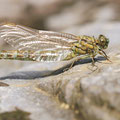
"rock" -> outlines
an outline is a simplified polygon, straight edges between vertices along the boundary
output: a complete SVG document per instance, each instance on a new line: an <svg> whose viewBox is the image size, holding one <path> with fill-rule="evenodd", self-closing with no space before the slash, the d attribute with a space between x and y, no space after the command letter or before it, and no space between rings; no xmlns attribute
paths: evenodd
<svg viewBox="0 0 120 120"><path fill-rule="evenodd" d="M17 81L18 85L22 83L25 87L19 88L12 88L12 91L11 89L7 87L12 92L9 92L9 96L6 92L6 88L3 89L8 97L9 101L11 96L11 95L15 95L18 94L19 99L21 98L25 100L22 104L19 100L15 101L18 102L14 105L21 109L24 109L18 104L24 105L25 101L30 105L26 106L26 111L32 113L34 117L35 113L30 109L28 109L31 105L31 102L33 103L37 101L32 101L30 101L34 99L39 100L36 104L41 104L41 97L39 98L38 96L42 96L40 93L44 94L48 96L53 96L55 97L54 102L59 100L60 106L63 109L67 109L66 112L64 119L68 119L68 109L72 110L71 112L72 118L71 116L72 119L75 113L75 118L80 118L85 120L90 119L88 120L93 120L93 119L97 120L101 119L102 120L118 120L120 119L119 110L120 106L119 97L120 87L119 83L120 75L119 77L120 68L119 63L120 65L120 50L119 45L120 43L118 39L120 38L119 33L119 28L120 24L118 23L104 23L104 24L98 27L95 26L100 24L91 24L82 29L81 30L81 31L85 29L88 30L88 34L89 34L94 31L88 29L92 27L95 32L96 30L96 34L101 32L103 31L109 36L110 42L110 46L107 51L107 55L109 56L112 63L103 59L101 59L95 64L99 67L96 71L92 71L89 69L91 65L91 63L85 63L81 64L81 62L79 62L72 68L67 71L61 73L57 75L31 80L28 82L26 80L18 82L18 78L17 80L13 80L11 81L8 76L8 80L4 81L11 86L13 86L13 83ZM46 64L42 64L42 67L40 67L34 64L30 66L26 65L28 66L21 68L19 68L21 72L23 69L29 72L30 68L35 68L32 70L39 70L40 68L44 71L46 68L53 71L59 68L58 63L56 68L54 64L50 64L55 67L51 67L43 66ZM28 84L29 83L31 87L26 87L24 83ZM29 101L28 99L27 101L28 97L26 99L26 94L29 94ZM32 83L35 88L34 90L32 86L31 85ZM60 111L60 116L64 116ZM4 98L2 101L7 102ZM38 95L37 91L40 91L39 95ZM10 100L9 104L13 104ZM36 106L32 106L36 110ZM38 109L37 113L39 113L40 112L38 108L37 109ZM113 35L112 34L113 32L117 34ZM4 106L3 102L0 104ZM55 110L54 112L54 116L56 114ZM62 68L65 64L61 66ZM21 93L22 91L22 96L20 95ZM4 94L2 95L0 96L4 96ZM17 91L15 90L20 89ZM1 92L3 93L2 89ZM108 27L111 26L113 27ZM47 104L49 107L48 103ZM8 108L7 106L6 109Z"/></svg>
<svg viewBox="0 0 120 120"><path fill-rule="evenodd" d="M107 62L109 61L105 61L95 64L98 66L98 70L97 70L93 72L88 69L89 64L78 65L73 67L73 68L59 75L50 77L48 78L41 79L38 83L38 88L39 88L55 96L57 96L60 101L69 105L70 108L77 114L76 116L86 120L88 119L91 120L95 119L96 120L100 120L98 119L105 120L119 120L120 118L119 112L120 101L119 103L120 91L120 86L119 82L120 78L119 74L120 72L120 65L119 67L120 62L119 57L120 59L120 54L119 50L115 52L113 53L115 54L110 54L110 59L112 63Z"/></svg>
<svg viewBox="0 0 120 120"><path fill-rule="evenodd" d="M59 75L50 77L46 79L46 78L40 80L38 87L43 90L58 97L59 100L69 105L70 108L76 113L76 117L80 116L79 117L85 120L100 120L98 119L105 120L118 120L120 119L119 110L120 104L119 100L120 94L119 95L120 90L120 86L119 82L120 78L119 74L120 72L120 50L119 46L120 44L119 37L120 39L119 31L120 23L116 23L112 22L107 24L106 22L104 23L95 23L85 26L82 28L78 30L81 34L82 33L90 35L96 31L96 34L101 33L106 35L109 36L110 42L110 46L107 51L108 56L109 56L112 63L108 61L104 61L98 62L95 64L99 67L96 71L92 72L92 71L88 69L90 64L84 64L75 66L71 69Z"/></svg>
<svg viewBox="0 0 120 120"><path fill-rule="evenodd" d="M43 22L49 29L53 30L53 29L62 31L70 33L77 35L89 35L97 37L100 34L104 34L110 39L110 43L109 47L106 52L112 62L106 60L102 57L97 56L95 65L97 66L97 70L92 71L91 63L90 59L83 60L76 62L72 68L65 71L64 72L65 68L69 68L69 66L72 61L61 63L62 62L54 63L44 63L17 61L10 61L0 60L0 77L2 78L1 82L0 91L0 110L1 114L4 113L11 113L16 111L16 107L17 109L29 114L30 119L35 120L43 119L46 120L71 120L75 119L88 120L120 120L120 99L119 101L120 93L120 46L120 34L119 36L120 28L120 22L115 20L119 20L119 14L115 14L116 10L113 6L112 1L108 4L105 0L95 2L94 0L91 3L86 0L83 5L79 8L79 4L82 4L78 1L72 2L72 5L66 8L66 6L60 7L59 10L55 10L54 13L57 13L50 16ZM114 5L118 4L119 5L117 0L114 3ZM84 8L83 12L78 11ZM73 10L75 14L70 14ZM88 6L90 7L85 7L84 5ZM92 7L93 8L92 13L91 12ZM84 20L86 22L83 24ZM58 12L55 11L60 11L62 12ZM45 15L47 16L47 12ZM111 18L115 18L114 20Z"/></svg>
<svg viewBox="0 0 120 120"><path fill-rule="evenodd" d="M26 81L22 80L12 80L12 81L8 79L8 80L3 81L8 84L10 85L7 87L0 87L0 94L1 98L0 105L0 118L5 118L5 114L7 119L8 120L14 119L13 118L13 113L17 118L21 118L23 116L24 120L26 115L27 118L28 116L27 112L28 113L30 114L29 116L30 120L37 120L41 119L50 120L58 120L62 119L65 120L69 119L72 120L74 116L74 115L71 110L62 108L59 102L57 102L56 98L39 89L34 85L36 85L36 81L34 80L30 80ZM21 112L21 114L19 112L17 112L16 108L20 110ZM22 113L23 115L21 116ZM16 115L15 113L16 111ZM4 117L3 115L4 113ZM68 115L69 113L69 117ZM20 114L17 114L18 113Z"/></svg>
<svg viewBox="0 0 120 120"><path fill-rule="evenodd" d="M30 120L29 116L30 114L30 113L17 109L15 111L2 113L0 115L0 119L2 120L7 119L8 120L12 119L15 120L13 119L18 120L22 120L20 119L25 120Z"/></svg>

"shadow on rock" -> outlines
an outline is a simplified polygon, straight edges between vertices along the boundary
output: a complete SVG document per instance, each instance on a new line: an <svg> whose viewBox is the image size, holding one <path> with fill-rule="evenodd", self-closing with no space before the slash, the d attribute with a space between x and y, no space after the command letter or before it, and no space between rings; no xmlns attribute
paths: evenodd
<svg viewBox="0 0 120 120"><path fill-rule="evenodd" d="M63 67L56 70L53 70L49 71L51 70L41 71L22 71L10 73L11 74L1 77L0 76L0 80L11 79L32 79L41 78L53 75L56 75L64 72L65 71L70 69L71 65L72 64L67 64L67 65ZM93 61L89 58L87 59L85 59L75 62L72 67L76 65L89 63ZM100 61L106 60L105 59L105 58L100 56L100 57L95 58L95 62Z"/></svg>

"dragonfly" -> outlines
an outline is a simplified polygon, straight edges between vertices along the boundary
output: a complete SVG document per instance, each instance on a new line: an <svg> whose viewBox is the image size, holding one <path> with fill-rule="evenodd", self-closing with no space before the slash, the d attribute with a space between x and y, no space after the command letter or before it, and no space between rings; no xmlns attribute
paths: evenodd
<svg viewBox="0 0 120 120"><path fill-rule="evenodd" d="M2 39L13 47L17 49L13 50L1 50L0 53L0 59L22 60L38 61L43 62L65 61L70 60L79 56L81 56L81 59L90 58L92 59L92 63L94 66L95 60L95 56L99 54L100 55L101 55L108 60L110 60L104 51L105 48L106 50L109 44L109 39L103 35L99 35L97 39L93 36L82 35L78 36L72 34L60 32L46 31L42 30L38 30L20 25L12 23L6 23L8 24L4 24L0 25L0 36Z"/></svg>

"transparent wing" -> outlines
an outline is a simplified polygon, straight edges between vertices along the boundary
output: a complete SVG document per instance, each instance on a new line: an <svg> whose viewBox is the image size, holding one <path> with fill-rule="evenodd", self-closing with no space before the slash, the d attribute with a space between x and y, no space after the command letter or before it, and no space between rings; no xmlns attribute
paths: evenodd
<svg viewBox="0 0 120 120"><path fill-rule="evenodd" d="M70 54L71 54L71 50L59 50L57 51L38 51L34 53L34 55L33 60L43 62L47 62L60 61L64 61L66 57Z"/></svg>
<svg viewBox="0 0 120 120"><path fill-rule="evenodd" d="M77 41L78 40L76 36L71 34L63 33L48 31L37 30L26 27L20 25L10 24L5 24L0 26L0 36L9 44L14 47L18 50L23 50L40 51L54 51L69 50L71 47L72 43Z"/></svg>

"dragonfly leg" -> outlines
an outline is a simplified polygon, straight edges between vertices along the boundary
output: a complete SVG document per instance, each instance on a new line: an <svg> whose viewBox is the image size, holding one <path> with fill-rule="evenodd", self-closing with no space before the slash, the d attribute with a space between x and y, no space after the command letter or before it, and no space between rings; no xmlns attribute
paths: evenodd
<svg viewBox="0 0 120 120"><path fill-rule="evenodd" d="M98 52L100 53L99 54L106 58L106 60L107 60L112 63L112 62L103 50L102 50Z"/></svg>
<svg viewBox="0 0 120 120"><path fill-rule="evenodd" d="M68 70L72 68L75 62L80 60L89 58L89 56L87 55L85 56L83 56L77 59L72 62L69 68L65 68L64 71ZM90 57L92 58L92 64L93 68L95 65L96 67L94 57ZM92 71L93 71L93 70L92 69Z"/></svg>
<svg viewBox="0 0 120 120"><path fill-rule="evenodd" d="M92 55L91 60L92 58L92 63L89 67L88 65L88 69L89 69L93 72L97 70L98 68L97 64L96 66L95 63L95 59ZM92 68L91 69L91 67L92 67Z"/></svg>
<svg viewBox="0 0 120 120"><path fill-rule="evenodd" d="M70 67L64 69L63 71L66 71L72 68L74 64L77 60L75 60L71 63Z"/></svg>
<svg viewBox="0 0 120 120"><path fill-rule="evenodd" d="M77 56L73 53L71 53L63 60L69 60ZM74 64L77 60L75 60L71 63L70 67L64 69L63 71L66 71L72 68Z"/></svg>
<svg viewBox="0 0 120 120"><path fill-rule="evenodd" d="M80 60L90 58L90 56L88 55L84 56L83 56L75 60L71 63L70 67L64 69L63 71L66 71L72 68L75 62ZM91 57L92 61L92 66L91 64L92 68L89 68L88 66L88 70L89 69L92 71L96 71L98 68L99 67L95 65L95 60L94 56ZM97 68L93 69L95 66Z"/></svg>
<svg viewBox="0 0 120 120"><path fill-rule="evenodd" d="M95 58L93 57L91 57L92 61L92 66L95 66Z"/></svg>

